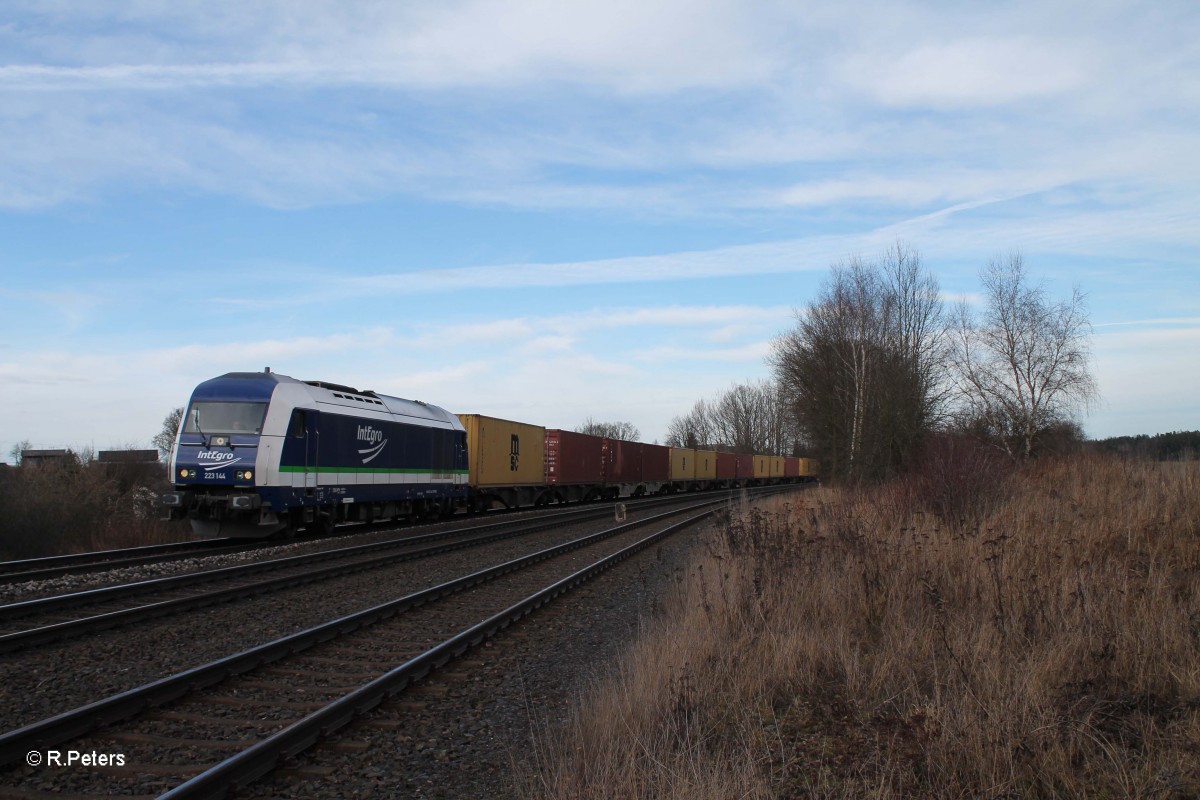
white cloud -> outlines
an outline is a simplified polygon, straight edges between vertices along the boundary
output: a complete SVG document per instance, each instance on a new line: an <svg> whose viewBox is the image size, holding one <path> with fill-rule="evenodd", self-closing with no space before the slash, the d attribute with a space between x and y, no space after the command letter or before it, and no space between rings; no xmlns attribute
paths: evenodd
<svg viewBox="0 0 1200 800"><path fill-rule="evenodd" d="M232 371L257 371L266 366L299 379L326 379L431 402L458 411L471 411L574 426L586 416L611 416L637 406L637 423L646 430L657 429L679 410L672 405L654 410L663 400L652 387L667 380L676 394L699 379L697 397L706 390L696 363L741 364L743 369L761 369L762 341L739 345L735 338L719 349L647 345L670 340L672 330L688 341L718 323L746 326L748 336L762 336L770 321L786 315L782 307L672 305L663 307L597 309L574 315L528 316L420 325L414 333L401 334L390 326L339 330L330 334L256 339L243 338L171 347L149 346L119 351L99 343L71 351L40 349L31 341L10 348L0 366L0 404L8 412L0 423L0 440L17 441L36 429L35 443L53 446L146 442L157 432L164 414L186 401L197 380ZM694 363L687 380L680 379L675 365L685 359ZM77 413L78 397L86 386L88 413ZM560 416L578 414L577 421Z"/></svg>
<svg viewBox="0 0 1200 800"><path fill-rule="evenodd" d="M1026 99L1051 97L1082 86L1095 68L1085 50L1074 41L1017 37L969 37L951 41L921 45L896 57L889 55L885 58L861 57L850 64L851 80L860 82L884 105L938 108L957 108L1008 104Z"/></svg>
<svg viewBox="0 0 1200 800"><path fill-rule="evenodd" d="M1126 40L1095 21L1075 22L1071 8L1045 9L1033 4L989 12L875 4L854 10L792 8L771 3L597 2L465 0L429 6L315 2L123 4L118 9L36 4L24 37L9 34L15 55L0 70L0 207L41 208L100 197L112 187L169 187L234 196L279 209L353 203L400 194L446 202L540 210L571 208L673 216L776 213L793 208L854 212L863 201L893 210L1011 196L1064 186L1152 174L1182 185L1194 174L1195 127L1139 109L1188 109L1200 94L1196 65L1168 45L1188 28L1152 31L1139 10L1117 3L1098 12L1105 22L1138 32ZM1076 115L1040 107L1027 114L959 118L963 105L1009 105L1047 96ZM753 177L736 170L755 165L778 168ZM914 104L936 110L916 117L903 111Z"/></svg>
<svg viewBox="0 0 1200 800"><path fill-rule="evenodd" d="M92 30L91 46L67 59L90 58L94 63L77 66L11 63L0 68L0 86L31 90L156 90L207 87L246 87L285 83L305 85L368 85L419 88L471 87L560 82L587 83L622 92L663 92L695 87L726 88L767 80L776 65L772 52L763 48L756 20L735 3L713 0L703 2L614 0L565 4L542 0L511 3L498 0L467 0L428 6L335 3L233 4L179 5L174 12L108 9L113 16L125 16L126 27L103 33ZM41 38L48 55L65 58L53 33ZM57 30L87 23L86 11L76 19L59 18ZM124 63L129 53L148 53L158 56L147 63ZM184 31L174 43L166 31ZM224 18L223 28L211 21Z"/></svg>
<svg viewBox="0 0 1200 800"><path fill-rule="evenodd" d="M737 347L719 348L703 348L668 346L647 348L634 356L638 361L653 362L705 361L722 362L741 362L753 367L758 371L763 361L771 352L770 342L760 341Z"/></svg>

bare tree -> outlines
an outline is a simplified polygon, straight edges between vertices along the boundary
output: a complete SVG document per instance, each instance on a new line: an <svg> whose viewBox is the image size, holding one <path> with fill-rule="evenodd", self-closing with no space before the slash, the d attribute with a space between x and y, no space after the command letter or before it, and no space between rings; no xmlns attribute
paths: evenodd
<svg viewBox="0 0 1200 800"><path fill-rule="evenodd" d="M613 439L628 441L640 441L640 431L632 423L623 421L611 422L600 422L588 417L583 424L575 428L576 432Z"/></svg>
<svg viewBox="0 0 1200 800"><path fill-rule="evenodd" d="M786 455L795 448L795 436L789 408L777 385L767 380L734 385L711 401L699 400L687 415L676 417L670 423L665 441L670 446L728 450L738 452Z"/></svg>
<svg viewBox="0 0 1200 800"><path fill-rule="evenodd" d="M790 428L781 418L787 415L776 385L768 381L759 381L734 385L710 405L711 413L711 430L716 441L736 451L745 453L782 454L789 449L783 432Z"/></svg>
<svg viewBox="0 0 1200 800"><path fill-rule="evenodd" d="M810 442L829 474L852 479L881 478L901 467L916 452L921 440L940 415L945 396L943 376L944 328L943 313L936 279L922 267L919 253L899 242L874 263L857 259L834 267L817 300L797 315L797 327L776 339L771 360L779 384L794 412L796 434Z"/></svg>
<svg viewBox="0 0 1200 800"><path fill-rule="evenodd" d="M13 460L14 466L20 466L23 461L23 452L33 449L30 441L26 439L14 444L9 451L9 455Z"/></svg>
<svg viewBox="0 0 1200 800"><path fill-rule="evenodd" d="M695 448L708 448L715 442L712 431L711 412L709 406L704 399L699 399L686 415L674 417L669 424L665 441L668 446Z"/></svg>
<svg viewBox="0 0 1200 800"><path fill-rule="evenodd" d="M892 355L883 371L889 402L882 408L881 433L888 463L899 466L915 453L925 435L944 421L953 386L947 372L949 340L946 328L948 322L936 278L922 267L919 253L899 241L885 253L879 265L889 308L887 319L887 351Z"/></svg>
<svg viewBox="0 0 1200 800"><path fill-rule="evenodd" d="M952 359L965 416L1015 459L1026 459L1033 455L1040 437L1066 422L1080 409L1087 410L1099 395L1089 368L1091 327L1083 293L1076 287L1067 301L1053 302L1041 285L1031 286L1022 256L1016 252L1005 259L994 259L980 272L985 294L984 308L977 317L963 302L957 306L954 318Z"/></svg>
<svg viewBox="0 0 1200 800"><path fill-rule="evenodd" d="M164 459L169 459L174 448L181 421L184 414L184 407L178 407L173 410L164 418L161 431L153 437L152 442L160 452Z"/></svg>

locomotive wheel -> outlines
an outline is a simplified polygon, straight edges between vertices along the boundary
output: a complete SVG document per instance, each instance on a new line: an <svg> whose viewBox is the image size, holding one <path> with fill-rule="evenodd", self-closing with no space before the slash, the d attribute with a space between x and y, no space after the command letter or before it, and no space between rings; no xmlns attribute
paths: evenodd
<svg viewBox="0 0 1200 800"><path fill-rule="evenodd" d="M309 525L310 530L318 535L323 536L333 535L334 527L334 519L332 513L324 511L318 511L314 516L314 521Z"/></svg>

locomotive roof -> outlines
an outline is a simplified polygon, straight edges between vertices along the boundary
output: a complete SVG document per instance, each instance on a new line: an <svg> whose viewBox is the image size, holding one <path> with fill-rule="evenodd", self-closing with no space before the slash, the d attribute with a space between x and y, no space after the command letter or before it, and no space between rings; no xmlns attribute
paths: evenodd
<svg viewBox="0 0 1200 800"><path fill-rule="evenodd" d="M285 383L302 386L314 400L358 407L373 407L390 413L451 423L458 427L457 418L444 409L424 402L385 395L370 391L361 391L349 386L323 381L302 381L274 372L232 372L204 382L197 387L196 394L206 398L235 401L268 402L276 385Z"/></svg>

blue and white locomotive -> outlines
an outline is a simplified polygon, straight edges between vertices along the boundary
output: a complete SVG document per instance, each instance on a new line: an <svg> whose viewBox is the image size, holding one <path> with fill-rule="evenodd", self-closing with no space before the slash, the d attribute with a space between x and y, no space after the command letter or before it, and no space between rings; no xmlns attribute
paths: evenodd
<svg viewBox="0 0 1200 800"><path fill-rule="evenodd" d="M457 416L435 406L324 382L304 382L266 370L261 373L230 373L201 383L194 391L180 426L169 466L174 490L163 498L173 518L189 518L198 536L265 536L301 528L325 530L342 521L382 519L404 516L433 516L454 508L468 493L466 433Z"/></svg>

